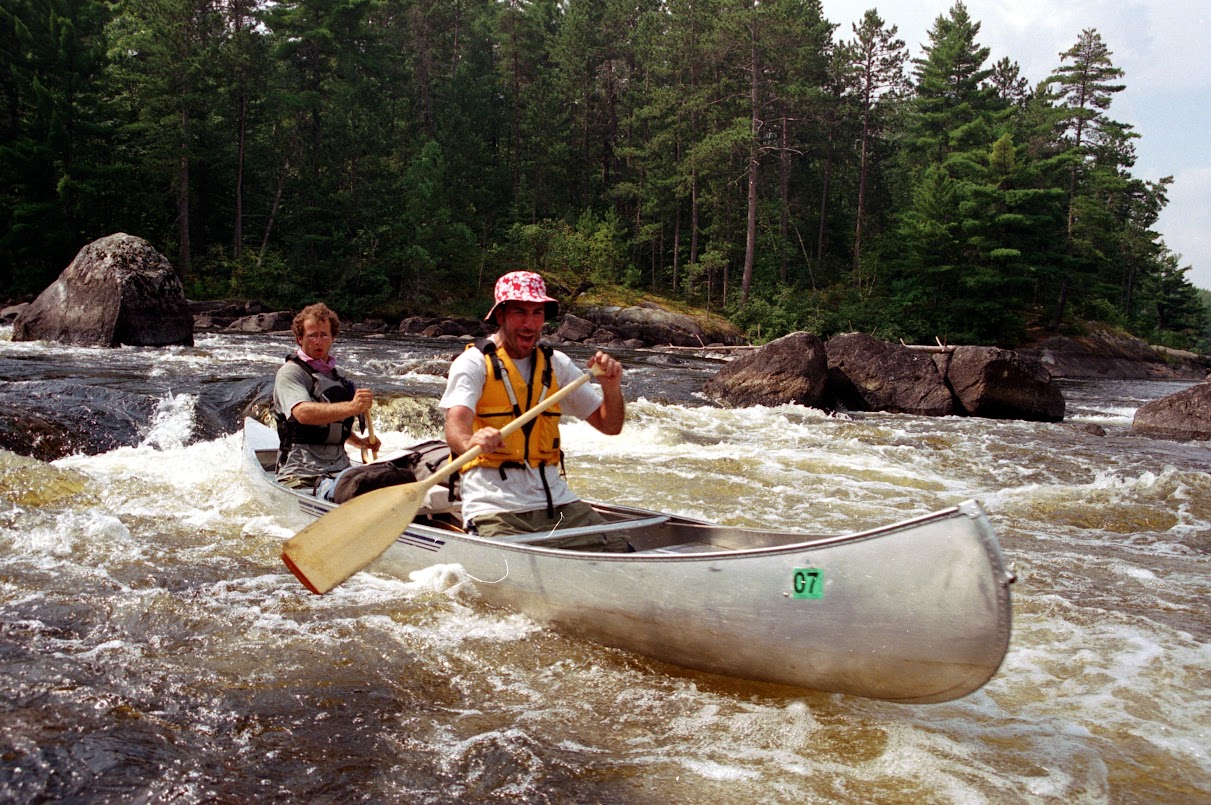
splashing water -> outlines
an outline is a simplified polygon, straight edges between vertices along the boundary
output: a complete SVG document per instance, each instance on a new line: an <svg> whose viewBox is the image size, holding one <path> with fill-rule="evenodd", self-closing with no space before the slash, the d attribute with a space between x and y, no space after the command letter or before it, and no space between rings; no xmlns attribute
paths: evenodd
<svg viewBox="0 0 1211 805"><path fill-rule="evenodd" d="M1210 798L1211 650L1211 482L1208 446L1143 440L1128 431L1132 407L1172 385L1083 384L1069 401L1075 417L1095 418L1109 433L1102 439L1057 425L875 414L839 419L794 406L725 410L633 390L661 385L667 370L627 358L632 394L624 435L609 438L578 422L565 426L570 483L584 495L732 523L835 533L884 524L975 497L984 502L1017 575L1013 641L1002 669L985 688L957 702L915 707L764 686L688 672L556 633L482 603L461 567L433 567L406 580L364 571L324 597L306 594L278 560L281 542L303 524L262 500L240 472L238 435L195 441L198 392L217 375L243 379L275 370L283 342L275 337L205 336L192 355L168 362L148 390L162 400L139 446L43 463L0 452L0 801L243 801L255 798L432 802L494 801L579 802L1204 802ZM411 373L369 379L384 404L375 426L388 451L440 433L426 413L437 391ZM0 360L78 362L137 381L155 356L125 349L114 355L0 341ZM449 346L368 340L346 344L340 359L356 374L365 367L418 366L445 354ZM711 367L692 364L668 388L688 388Z"/></svg>

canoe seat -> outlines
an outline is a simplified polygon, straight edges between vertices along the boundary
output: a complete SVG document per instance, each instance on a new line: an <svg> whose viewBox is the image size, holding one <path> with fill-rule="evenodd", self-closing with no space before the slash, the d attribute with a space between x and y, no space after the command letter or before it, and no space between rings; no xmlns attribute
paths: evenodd
<svg viewBox="0 0 1211 805"><path fill-rule="evenodd" d="M461 500L451 499L448 486L437 485L429 488L426 492L424 500L420 510L421 514L432 514L450 512L461 510Z"/></svg>
<svg viewBox="0 0 1211 805"><path fill-rule="evenodd" d="M583 534L596 534L656 526L669 521L669 515L663 515L618 520L606 523L576 528L552 530L539 533L528 533L516 534L493 537L495 541L514 543L540 545L545 541Z"/></svg>
<svg viewBox="0 0 1211 805"><path fill-rule="evenodd" d="M278 451L276 447L272 449L259 449L255 451L257 459L263 470L270 473L275 473L277 465Z"/></svg>
<svg viewBox="0 0 1211 805"><path fill-rule="evenodd" d="M679 554L685 554L708 553L729 550L719 546L702 543L683 543L685 544L670 545L652 549L644 552L646 553Z"/></svg>

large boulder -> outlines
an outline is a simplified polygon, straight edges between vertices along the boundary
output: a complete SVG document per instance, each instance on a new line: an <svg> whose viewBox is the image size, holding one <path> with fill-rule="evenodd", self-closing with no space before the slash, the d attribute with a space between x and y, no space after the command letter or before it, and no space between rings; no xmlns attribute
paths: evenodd
<svg viewBox="0 0 1211 805"><path fill-rule="evenodd" d="M232 332L263 333L268 332L281 332L291 330L292 324L295 314L290 311L273 311L244 316L237 319L228 325L225 329Z"/></svg>
<svg viewBox="0 0 1211 805"><path fill-rule="evenodd" d="M710 321L704 323L693 317L667 310L652 302L643 302L638 305L625 307L601 306L588 308L582 311L582 317L619 340L641 341L648 346L665 345L701 347L711 343L735 344L744 341L739 331L727 324Z"/></svg>
<svg viewBox="0 0 1211 805"><path fill-rule="evenodd" d="M943 417L954 413L954 399L936 365L929 356L903 346L884 342L864 333L849 333L835 336L826 343L830 391L837 406L857 411L879 411Z"/></svg>
<svg viewBox="0 0 1211 805"><path fill-rule="evenodd" d="M142 346L193 345L193 318L187 306L181 283L168 260L143 239L123 233L115 233L84 246L69 266L13 321L13 341L49 340L84 346L115 347L121 345Z"/></svg>
<svg viewBox="0 0 1211 805"><path fill-rule="evenodd" d="M582 342L591 337L598 328L593 322L572 314L566 314L553 333L554 337L558 340L574 342Z"/></svg>
<svg viewBox="0 0 1211 805"><path fill-rule="evenodd" d="M823 342L813 334L798 332L783 337L727 363L704 386L704 393L713 398L737 407L756 405L774 406L791 403L812 407L821 407L828 380L828 363Z"/></svg>
<svg viewBox="0 0 1211 805"><path fill-rule="evenodd" d="M1143 435L1176 440L1211 440L1211 382L1205 382L1143 405L1137 410L1132 423L1132 430Z"/></svg>
<svg viewBox="0 0 1211 805"><path fill-rule="evenodd" d="M0 449L49 462L73 454L95 455L126 446L133 447L144 443L153 431L155 418L164 403L162 397L66 380L31 380L0 383ZM273 376L260 376L255 378L208 384L199 393L194 407L190 431L185 441L211 440L235 431L245 416L251 414L258 401L272 397Z"/></svg>
<svg viewBox="0 0 1211 805"><path fill-rule="evenodd" d="M990 418L1051 422L1063 421L1066 406L1062 393L1040 361L1011 351L992 347L961 346L955 348L946 365L945 376L963 411L969 415Z"/></svg>
<svg viewBox="0 0 1211 805"><path fill-rule="evenodd" d="M122 446L135 446L143 440L159 401L149 396L60 380L9 382L0 387L0 448L48 462L75 453L91 455L107 452Z"/></svg>
<svg viewBox="0 0 1211 805"><path fill-rule="evenodd" d="M209 330L226 328L237 320L246 316L255 315L264 312L261 303L255 300L244 303L219 301L193 301L188 303L194 318L194 330Z"/></svg>

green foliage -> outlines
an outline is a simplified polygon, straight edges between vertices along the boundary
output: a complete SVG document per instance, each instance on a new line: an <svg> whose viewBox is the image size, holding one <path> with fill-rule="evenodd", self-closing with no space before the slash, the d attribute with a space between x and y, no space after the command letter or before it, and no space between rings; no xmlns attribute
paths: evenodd
<svg viewBox="0 0 1211 805"><path fill-rule="evenodd" d="M613 285L621 283L628 268L627 249L623 228L613 212L600 216L590 210L581 214L574 227L563 221L543 221L533 224L515 224L510 230L508 247L497 261L501 268L496 275L519 268L544 273L553 273L575 285L586 283Z"/></svg>
<svg viewBox="0 0 1211 805"><path fill-rule="evenodd" d="M308 289L300 286L295 273L278 253L270 251L261 258L249 256L231 265L230 284L227 292L218 294L220 298L228 296L238 299L254 299L262 301L265 305L287 309L298 309L309 300Z"/></svg>
<svg viewBox="0 0 1211 805"><path fill-rule="evenodd" d="M285 0L216 4L207 0L10 0L0 10L0 281L15 294L39 291L90 240L118 230L144 236L173 260L191 296L255 298L282 308L322 299L350 314L482 309L494 277L522 266L548 274L570 293L584 285L649 291L728 315L762 341L800 328L823 335L857 329L893 339L1013 344L1042 309L1054 325L1095 317L1164 343L1193 346L1209 341L1206 307L1154 230L1171 180L1133 177L1135 132L1109 115L1123 78L1097 31L1084 31L1050 77L1032 89L1008 58L989 66L979 24L959 2L935 20L921 56L909 65L895 26L872 10L848 33L824 18L820 0L533 0L521 4L422 0Z"/></svg>
<svg viewBox="0 0 1211 805"><path fill-rule="evenodd" d="M1202 354L1211 354L1211 291L1199 288L1195 293L1202 307L1204 325L1194 345L1190 348L1196 350Z"/></svg>

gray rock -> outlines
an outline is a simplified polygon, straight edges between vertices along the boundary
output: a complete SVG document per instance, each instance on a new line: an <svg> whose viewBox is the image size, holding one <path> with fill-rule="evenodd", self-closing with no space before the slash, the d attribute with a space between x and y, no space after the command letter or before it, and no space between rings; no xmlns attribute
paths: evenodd
<svg viewBox="0 0 1211 805"><path fill-rule="evenodd" d="M1188 352L1152 346L1142 340L1096 324L1089 324L1085 333L1077 336L1056 336L1016 349L1018 353L1040 359L1052 377L1061 378L1156 379L1202 379L1211 368L1211 358Z"/></svg>
<svg viewBox="0 0 1211 805"><path fill-rule="evenodd" d="M435 317L414 316L405 318L401 321L398 329L401 333L431 337L453 336L458 337L468 336L474 338L486 335L485 323L477 319L465 318Z"/></svg>
<svg viewBox="0 0 1211 805"><path fill-rule="evenodd" d="M14 320L13 341L47 340L85 346L115 347L121 345L142 346L193 345L193 318L189 311L180 281L168 260L143 239L123 233L115 233L84 246L69 266Z"/></svg>
<svg viewBox="0 0 1211 805"><path fill-rule="evenodd" d="M6 383L0 391L0 448L48 462L76 452L93 455L140 443L159 402L150 396L57 380L53 381L27 381Z"/></svg>
<svg viewBox="0 0 1211 805"><path fill-rule="evenodd" d="M1179 392L1145 404L1137 410L1132 423L1132 430L1143 435L1174 440L1211 440L1211 382L1204 382Z"/></svg>
<svg viewBox="0 0 1211 805"><path fill-rule="evenodd" d="M21 312L28 308L30 303L19 303L21 304L11 305L0 310L0 323L10 324L14 322Z"/></svg>
<svg viewBox="0 0 1211 805"><path fill-rule="evenodd" d="M572 314L566 314L554 333L555 337L571 342L582 342L592 336L597 327L593 322Z"/></svg>
<svg viewBox="0 0 1211 805"><path fill-rule="evenodd" d="M711 342L735 344L742 343L743 339L739 331L727 324L712 324L707 328L695 318L670 311L650 302L645 302L639 305L626 307L608 306L589 307L583 310L583 318L595 324L599 330L606 329L622 341L637 340L648 346L665 345L700 347ZM595 332L589 342L604 343Z"/></svg>
<svg viewBox="0 0 1211 805"><path fill-rule="evenodd" d="M295 314L290 311L277 311L266 313L260 313L239 318L234 321L225 328L227 331L256 333L261 332L277 332L290 331Z"/></svg>
<svg viewBox="0 0 1211 805"><path fill-rule="evenodd" d="M929 356L900 345L883 342L865 333L849 333L834 336L826 344L831 395L838 406L858 411L879 411L934 416L944 416L954 413L954 399L935 363Z"/></svg>
<svg viewBox="0 0 1211 805"><path fill-rule="evenodd" d="M704 386L704 394L736 407L759 405L775 406L790 403L820 408L828 380L828 364L824 344L813 334L799 332L785 336L727 363Z"/></svg>
<svg viewBox="0 0 1211 805"><path fill-rule="evenodd" d="M1015 352L994 347L961 346L954 349L946 369L946 378L962 410L969 415L990 418L1053 422L1063 421L1066 405L1061 391L1053 381L1047 369L1036 359L1023 356Z"/></svg>

